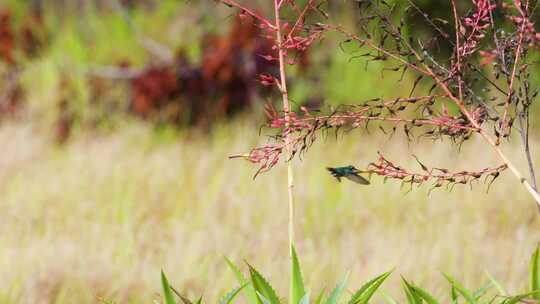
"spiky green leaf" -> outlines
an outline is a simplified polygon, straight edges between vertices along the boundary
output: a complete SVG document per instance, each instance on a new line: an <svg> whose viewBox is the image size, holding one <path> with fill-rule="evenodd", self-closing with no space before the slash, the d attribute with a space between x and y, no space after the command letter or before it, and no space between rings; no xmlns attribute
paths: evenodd
<svg viewBox="0 0 540 304"><path fill-rule="evenodd" d="M165 304L176 304L175 301L175 300L166 276L162 269L161 274L161 284L162 282L163 295Z"/></svg>
<svg viewBox="0 0 540 304"><path fill-rule="evenodd" d="M268 300L270 304L279 304L280 302L278 297L276 293L272 287L268 282L255 268L248 264L252 284L259 296L258 298L260 304L264 304L261 299L261 296Z"/></svg>
<svg viewBox="0 0 540 304"><path fill-rule="evenodd" d="M239 269L231 260L226 257L224 257L225 260L228 266L231 270L235 276L239 284L240 285L244 285L248 283L250 283L249 282ZM247 300L249 304L258 304L259 300L252 284L248 284L248 286L247 287L243 289L243 293Z"/></svg>
<svg viewBox="0 0 540 304"><path fill-rule="evenodd" d="M513 296L509 297L502 302L504 304L515 304L519 303L524 302L524 300L535 295L537 293L534 291L532 292L530 292ZM532 303L536 303L534 300Z"/></svg>
<svg viewBox="0 0 540 304"><path fill-rule="evenodd" d="M388 294L384 292L382 292L382 295L388 304L398 304L397 300L392 297Z"/></svg>
<svg viewBox="0 0 540 304"><path fill-rule="evenodd" d="M261 301L264 304L270 304L270 302L265 296L260 293L261 292L256 291L258 297Z"/></svg>
<svg viewBox="0 0 540 304"><path fill-rule="evenodd" d="M407 300L409 304L422 304L422 299L415 291L412 285L406 279L402 277L402 281L405 293L406 293Z"/></svg>
<svg viewBox="0 0 540 304"><path fill-rule="evenodd" d="M458 294L455 287L453 285L451 288L451 303L453 304L457 304L458 302Z"/></svg>
<svg viewBox="0 0 540 304"><path fill-rule="evenodd" d="M341 281L337 284L328 297L325 302L325 304L337 304L340 297L345 286L346 282L348 279L349 273L347 273Z"/></svg>
<svg viewBox="0 0 540 304"><path fill-rule="evenodd" d="M464 298L467 303L472 304L476 304L476 301L472 294L467 290L458 282L453 278L447 274L443 274L445 277L450 283L455 290L456 291Z"/></svg>
<svg viewBox="0 0 540 304"><path fill-rule="evenodd" d="M477 301L479 301L482 296L492 287L492 285L491 281L489 282L480 288L475 291L474 292L472 295L475 299Z"/></svg>
<svg viewBox="0 0 540 304"><path fill-rule="evenodd" d="M305 292L303 280L301 270L296 251L294 245L291 244L291 272L290 285L291 283L290 290L290 304L298 304L303 297L305 296Z"/></svg>
<svg viewBox="0 0 540 304"><path fill-rule="evenodd" d="M245 284L239 287L233 289L222 297L218 303L221 304L230 304L242 289L243 289L250 284L249 283L245 283Z"/></svg>
<svg viewBox="0 0 540 304"><path fill-rule="evenodd" d="M309 304L310 302L310 298L309 293L305 293L305 295L300 299L299 304Z"/></svg>
<svg viewBox="0 0 540 304"><path fill-rule="evenodd" d="M323 288L320 292L316 299L315 298L314 304L320 304L322 301L323 295L324 297L325 288Z"/></svg>
<svg viewBox="0 0 540 304"><path fill-rule="evenodd" d="M408 286L409 286L412 293L417 297L414 298L420 298L428 304L439 304L439 303L430 293L419 287L408 282L407 281Z"/></svg>
<svg viewBox="0 0 540 304"><path fill-rule="evenodd" d="M369 281L362 286L355 292L354 292L349 301L348 304L366 304L371 298L375 292L381 285L391 273L393 271L389 271L384 273Z"/></svg>
<svg viewBox="0 0 540 304"><path fill-rule="evenodd" d="M506 290L502 286L490 273L486 272L486 275L499 294L499 295L504 296L508 295L507 294Z"/></svg>

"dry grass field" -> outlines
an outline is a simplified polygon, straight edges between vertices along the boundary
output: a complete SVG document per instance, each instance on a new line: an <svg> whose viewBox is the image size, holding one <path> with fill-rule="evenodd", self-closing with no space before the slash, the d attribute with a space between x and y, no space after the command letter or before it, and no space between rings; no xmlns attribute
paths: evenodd
<svg viewBox="0 0 540 304"><path fill-rule="evenodd" d="M270 277L280 294L286 294L287 282L279 278L288 271L286 186L284 165L252 181L256 168L245 162L228 160L227 155L244 151L265 139L257 135L257 123L241 119L235 123L218 127L209 135L168 130L157 131L139 122L131 121L112 134L81 133L63 148L52 145L49 134L33 124L23 122L3 124L0 130L0 198L0 303L96 303L102 296L121 303L150 303L159 297L159 272L163 267L173 284L191 296L202 294L208 302L215 302L220 293L236 284L223 259L224 254L240 264L244 258ZM297 245L307 285L314 292L325 286L328 291L340 276L351 270L349 286L358 286L360 282L394 267L396 274L383 286L383 290L399 298L399 273L438 295L446 294L448 288L440 272L449 272L470 288L483 286L486 271L514 292L522 291L526 283L528 257L540 238L540 222L534 204L512 176L506 174L495 182L488 193L486 185L456 187L452 192L437 190L428 195L428 186L408 192L394 182L373 178L370 186L336 182L325 170L325 166L353 164L361 168L375 158L377 150L384 151L388 157L410 168L419 169L408 153L417 153L429 165L445 164L456 169L475 168L496 164L494 155L479 142L471 142L459 152L448 144L427 142L413 149L403 140L388 141L381 136L352 133L336 141L333 137L322 139L296 164L298 205L297 210ZM519 160L519 145L509 152ZM540 141L533 141L533 147L540 150Z"/></svg>

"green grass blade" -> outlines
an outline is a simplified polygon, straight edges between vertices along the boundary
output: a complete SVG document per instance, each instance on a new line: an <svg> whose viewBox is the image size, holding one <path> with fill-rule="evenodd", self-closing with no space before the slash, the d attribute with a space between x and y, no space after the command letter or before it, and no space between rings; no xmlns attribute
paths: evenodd
<svg viewBox="0 0 540 304"><path fill-rule="evenodd" d="M529 270L530 274L529 281L529 291L531 292L535 292L533 296L534 300L540 300L540 286L538 270L539 251L539 247L537 245L537 247L533 254L531 258Z"/></svg>
<svg viewBox="0 0 540 304"><path fill-rule="evenodd" d="M347 281L348 279L349 273L347 273L344 277L336 286L329 295L325 302L325 304L337 304L340 297Z"/></svg>
<svg viewBox="0 0 540 304"><path fill-rule="evenodd" d="M382 295L388 304L398 304L397 300L396 300L388 294L384 292L382 292Z"/></svg>
<svg viewBox="0 0 540 304"><path fill-rule="evenodd" d="M413 287L406 279L402 277L403 286L406 294L408 303L411 304L422 304L423 300L422 299L415 291Z"/></svg>
<svg viewBox="0 0 540 304"><path fill-rule="evenodd" d="M223 296L218 303L219 304L230 304L239 293L239 292L247 286L249 285L249 283L245 283L245 284L239 287L235 288Z"/></svg>
<svg viewBox="0 0 540 304"><path fill-rule="evenodd" d="M349 301L348 304L364 304L368 303L368 302L375 292L381 285L391 273L393 271L389 271L380 275L364 284L364 285L355 292L354 292Z"/></svg>
<svg viewBox="0 0 540 304"><path fill-rule="evenodd" d="M239 269L231 260L226 257L224 257L226 262L238 281L239 285L244 285L248 283L250 283L249 282ZM248 284L247 288L244 289L243 292L246 299L249 304L258 304L259 300L252 284Z"/></svg>
<svg viewBox="0 0 540 304"><path fill-rule="evenodd" d="M305 295L300 299L299 304L308 304L310 303L309 294L310 293L305 293Z"/></svg>
<svg viewBox="0 0 540 304"><path fill-rule="evenodd" d="M534 292L530 292L522 294L509 297L504 301L502 302L505 304L517 304L522 302L529 303L531 302L529 302L522 301L529 297L533 296L537 293L533 291ZM534 301L531 303L536 303L536 301Z"/></svg>
<svg viewBox="0 0 540 304"><path fill-rule="evenodd" d="M467 290L453 278L447 274L443 274L447 280L451 283L452 287L460 294L461 294L467 303L472 304L476 304L476 301L472 294Z"/></svg>
<svg viewBox="0 0 540 304"><path fill-rule="evenodd" d="M492 283L490 282L488 282L488 283L475 291L474 290L473 296L477 302L478 301L479 301L482 296L486 294L487 291L492 287Z"/></svg>
<svg viewBox="0 0 540 304"><path fill-rule="evenodd" d="M261 300L262 304L270 304L270 302L265 296L260 293L261 292L256 291L258 298Z"/></svg>
<svg viewBox="0 0 540 304"><path fill-rule="evenodd" d="M508 295L507 294L506 290L502 286L490 273L486 272L486 275L499 294L499 295L504 296Z"/></svg>
<svg viewBox="0 0 540 304"><path fill-rule="evenodd" d="M290 290L290 304L299 304L301 299L304 297L305 293L304 285L302 277L301 270L296 251L294 245L291 245L291 274L290 285L291 283Z"/></svg>
<svg viewBox="0 0 540 304"><path fill-rule="evenodd" d="M451 303L453 304L457 304L458 302L458 294L455 287L453 285L451 288Z"/></svg>
<svg viewBox="0 0 540 304"><path fill-rule="evenodd" d="M409 283L409 285L411 288L413 293L417 295L416 296L421 298L422 299L428 304L439 304L439 303L430 293L419 287L415 285L413 285Z"/></svg>
<svg viewBox="0 0 540 304"><path fill-rule="evenodd" d="M323 288L319 294L314 302L314 304L320 304L322 301L323 295L324 297L325 288Z"/></svg>
<svg viewBox="0 0 540 304"><path fill-rule="evenodd" d="M261 296L268 300L269 304L279 304L280 302L278 296L274 290L268 282L255 268L248 264L252 284L259 296L258 298L260 303L263 304L261 300Z"/></svg>
<svg viewBox="0 0 540 304"><path fill-rule="evenodd" d="M408 287L409 286L404 285L404 290L406 295L407 301L408 304L418 304L417 302L417 298L415 298L411 291Z"/></svg>
<svg viewBox="0 0 540 304"><path fill-rule="evenodd" d="M163 292L164 302L166 304L176 304L174 297L167 279L162 269L161 274L161 279Z"/></svg>

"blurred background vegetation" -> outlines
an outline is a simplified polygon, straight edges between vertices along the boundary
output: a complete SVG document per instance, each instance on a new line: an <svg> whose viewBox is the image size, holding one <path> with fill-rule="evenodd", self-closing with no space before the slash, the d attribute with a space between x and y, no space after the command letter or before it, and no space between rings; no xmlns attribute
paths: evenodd
<svg viewBox="0 0 540 304"><path fill-rule="evenodd" d="M266 140L258 131L263 122L262 103L275 97L255 80L259 72L275 73L275 67L257 54L269 48L249 22L240 22L232 10L213 1L145 0L1 0L0 5L0 247L0 303L96 303L101 296L123 303L150 303L159 293L159 269L165 268L171 280L190 295L202 295L211 302L234 283L221 257L225 255L238 262L245 258L267 274L278 276L288 268L284 171L279 168L252 181L255 168L246 163L227 161L227 155L244 151ZM473 140L459 151L447 142L412 145L398 135L394 139L357 130L344 137L321 139L297 166L300 225L297 247L303 263L307 284L318 290L350 269L353 285L392 267L439 296L446 293L444 279L437 272L446 270L472 287L483 285L486 270L513 291L520 291L526 283L527 258L540 238L540 223L533 203L511 177L502 176L488 193L484 184L430 193L426 186L408 193L397 184L374 179L369 187L335 182L323 168L328 165L368 165L379 149L405 166L417 166L405 151L421 155L426 164L460 169L497 164L495 156L478 154L482 143ZM290 68L291 98L295 105L336 105L381 96L388 98L409 93L411 78L398 83L399 76L381 72L385 66L355 58L351 50L339 47L339 38L330 36L307 54L298 54L298 64ZM327 9L333 22L355 28L355 1L335 1ZM417 1L425 11L442 18L448 14L447 1ZM391 292L399 289L398 276L384 287ZM540 148L538 136L532 132L532 150ZM264 12L268 1L251 1ZM418 25L414 30L430 36L429 29ZM520 149L518 141L506 148L512 153ZM283 292L287 283L273 280Z"/></svg>

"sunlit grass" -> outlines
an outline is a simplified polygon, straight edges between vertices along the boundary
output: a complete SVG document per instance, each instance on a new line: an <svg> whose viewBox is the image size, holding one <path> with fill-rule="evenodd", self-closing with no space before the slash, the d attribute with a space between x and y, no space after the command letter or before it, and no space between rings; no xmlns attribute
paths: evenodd
<svg viewBox="0 0 540 304"><path fill-rule="evenodd" d="M280 168L251 180L256 168L247 163L227 160L228 154L244 151L259 142L255 125L242 122L217 128L209 137L186 131L157 131L139 122L129 122L112 135L80 134L66 147L51 146L47 134L29 123L7 124L0 129L0 143L3 148L0 178L0 215L0 301L7 303L94 303L97 296L105 296L123 303L149 303L159 290L159 269L166 269L171 281L192 296L202 294L211 302L232 286L233 279L223 262L222 254L239 263L245 258L271 278L287 271L287 256L285 172ZM438 295L446 294L446 284L439 271L448 272L472 288L483 284L486 270L512 291L520 291L526 283L527 259L540 236L540 227L534 204L510 176L502 176L487 195L485 186L458 187L452 192L436 191L427 196L428 188L415 189L407 195L397 184L374 178L368 188L345 182L338 184L323 168L328 165L353 164L364 167L379 149L386 152L389 157L411 168L418 165L404 151L416 153L429 165L449 164L457 169L495 164L495 157L475 143L458 154L455 149L428 143L411 152L404 141L386 142L385 138L355 133L337 142L331 137L318 143L297 166L297 183L299 224L297 246L309 287L317 290L338 279L346 270L351 270L351 287L394 266L396 271ZM392 292L400 288L397 275L383 288ZM280 294L286 293L287 281L273 279ZM204 289L211 283L216 288Z"/></svg>

